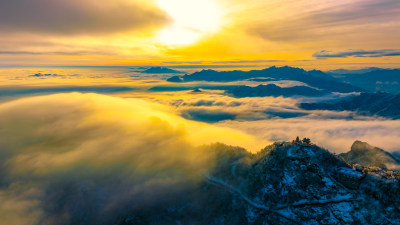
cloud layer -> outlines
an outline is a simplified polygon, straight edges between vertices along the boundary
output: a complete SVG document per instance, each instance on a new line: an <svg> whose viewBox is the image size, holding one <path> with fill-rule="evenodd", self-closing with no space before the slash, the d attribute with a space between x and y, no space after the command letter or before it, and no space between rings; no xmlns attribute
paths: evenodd
<svg viewBox="0 0 400 225"><path fill-rule="evenodd" d="M395 56L400 56L400 49L390 49L374 50L352 49L348 49L346 50L332 51L322 50L314 53L312 57L321 58L343 58L351 56L356 57L374 57Z"/></svg>
<svg viewBox="0 0 400 225"><path fill-rule="evenodd" d="M237 121L222 121L216 125L227 127L235 127L236 129L245 131L256 136L261 140L270 141L284 141L293 140L296 136L305 137L310 137L313 142L320 146L324 147L333 152L340 153L349 151L352 144L355 140L360 140L388 151L400 151L400 121L386 120L356 120L334 119L321 119L304 117L302 118L276 119L252 121L241 122Z"/></svg>
<svg viewBox="0 0 400 225"><path fill-rule="evenodd" d="M250 32L268 40L284 42L315 41L323 41L334 37L339 40L344 41L343 37L348 38L359 38L370 39L364 35L371 36L372 30L378 30L383 28L394 27L398 28L398 24L393 23L394 18L399 18L400 4L398 0L383 0L378 2L371 0L350 1L346 0L320 2L308 1L299 1L288 6L295 8L291 14L286 14L283 19L281 15L277 15L277 19L270 21L261 21L248 28ZM396 31L392 33L385 32L386 37L381 38L395 37L398 32Z"/></svg>
<svg viewBox="0 0 400 225"><path fill-rule="evenodd" d="M179 191L196 182L198 176L211 162L208 154L196 150L193 146L219 141L236 145L251 142L251 137L232 130L189 121L167 113L168 109L163 106L134 99L126 100L94 94L82 94L75 93L28 98L0 104L0 163L1 167L0 178L0 224L7 224L111 224L115 218L156 205L158 201L167 201L168 196L172 198L178 197Z"/></svg>
<svg viewBox="0 0 400 225"><path fill-rule="evenodd" d="M292 140L298 136L311 138L313 142L333 152L339 153L348 151L355 140L365 141L373 145L389 151L400 151L400 120L389 120L382 118L362 116L356 112L346 111L312 110L303 110L298 108L298 104L302 102L309 102L328 101L358 94L352 93L348 95L333 95L320 98L295 98L270 97L234 98L216 93L204 91L203 93L195 94L179 92L175 93L163 94L163 97L152 97L152 100L175 107L177 113L182 115L189 119L212 122L215 126L232 128L255 136L263 147L272 142Z"/></svg>
<svg viewBox="0 0 400 225"><path fill-rule="evenodd" d="M106 1L86 0L80 1L72 0L60 0L56 1L48 0L22 0L18 1L8 0L2 0L0 3L0 27L2 31L19 32L33 32L69 35L79 34L88 35L94 34L137 30L141 29L161 26L167 22L168 18L165 13L151 5L138 1L116 0Z"/></svg>

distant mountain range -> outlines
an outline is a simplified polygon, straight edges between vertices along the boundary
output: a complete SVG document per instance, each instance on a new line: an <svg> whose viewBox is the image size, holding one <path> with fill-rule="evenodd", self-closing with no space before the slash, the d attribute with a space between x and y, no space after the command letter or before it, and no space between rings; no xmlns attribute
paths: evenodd
<svg viewBox="0 0 400 225"><path fill-rule="evenodd" d="M173 82L209 81L212 82L226 82L243 80L262 81L291 80L303 82L312 87L325 90L325 91L346 93L353 92L370 92L383 91L395 94L400 93L400 69L385 69L373 67L356 70L352 70L340 69L324 72L317 70L306 71L302 69L287 66L281 67L277 67L273 66L262 70L241 71L237 70L233 71L217 71L208 69L193 73L189 75L171 77L168 81Z"/></svg>
<svg viewBox="0 0 400 225"><path fill-rule="evenodd" d="M152 67L142 71L137 71L141 73L158 74L177 74L184 73L184 72L167 68L165 67Z"/></svg>
<svg viewBox="0 0 400 225"><path fill-rule="evenodd" d="M225 82L243 80L266 78L272 80L290 80L299 81L309 85L309 86L325 90L325 91L346 93L363 91L364 90L350 84L347 84L335 79L329 75L317 70L308 71L298 68L290 67L286 66L282 67L277 67L273 66L262 70L240 71L226 71L204 70L188 75L182 76L183 81L187 82L196 81L202 81Z"/></svg>
<svg viewBox="0 0 400 225"><path fill-rule="evenodd" d="M339 157L343 159L347 162L351 164L359 164L366 167L378 167L383 169L398 170L400 169L400 158L397 156L385 151L382 149L372 146L365 142L355 141L351 147L350 151L346 153L339 154Z"/></svg>
<svg viewBox="0 0 400 225"><path fill-rule="evenodd" d="M351 84L372 92L381 91L389 92L395 94L400 94L400 69L391 69L369 68L365 68L367 69L353 71L345 70L341 70L331 71L329 74L341 81Z"/></svg>
<svg viewBox="0 0 400 225"><path fill-rule="evenodd" d="M285 66L286 67L277 67L273 66L262 70L240 71L237 70L233 71L226 71L204 70L180 77L178 76L171 77L168 81L173 82L186 82L199 81L222 82L226 82L244 80L263 80L268 79L269 81L284 80L292 80L302 82L316 88L325 90L325 91L346 93L363 91L364 90L350 84L347 84L340 81L329 75L317 70L307 71L303 70L303 69Z"/></svg>
<svg viewBox="0 0 400 225"><path fill-rule="evenodd" d="M297 86L285 88L280 87L274 84L269 84L267 85L260 85L256 87L240 86L228 90L225 92L231 94L235 97L254 97L277 96L282 96L287 97L299 95L304 96L321 96L330 93L329 91L319 90L305 86Z"/></svg>
<svg viewBox="0 0 400 225"><path fill-rule="evenodd" d="M396 95L391 94L382 92L376 93L363 93L357 96L346 99L341 101L337 101L322 103L301 103L299 106L300 108L308 110L323 110L346 111L358 111L360 114L370 116L380 116L393 119L400 119L400 94Z"/></svg>
<svg viewBox="0 0 400 225"><path fill-rule="evenodd" d="M382 70L381 68L375 67L370 67L366 68L358 69L354 70L342 69L338 69L334 70L326 71L326 73L331 75L348 74L361 74L369 72L378 70Z"/></svg>

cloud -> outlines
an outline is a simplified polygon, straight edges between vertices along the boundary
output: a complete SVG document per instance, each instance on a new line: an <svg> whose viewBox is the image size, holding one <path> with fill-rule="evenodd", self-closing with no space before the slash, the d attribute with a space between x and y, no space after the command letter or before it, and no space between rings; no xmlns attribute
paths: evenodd
<svg viewBox="0 0 400 225"><path fill-rule="evenodd" d="M352 93L344 95L337 94L316 98L302 98L298 99L277 97L278 98L271 97L259 98L261 97L236 99L228 96L224 96L214 92L197 94L185 94L181 92L174 94L169 94L168 97L158 98L147 96L158 102L174 107L177 114L183 114L187 112L195 112L196 116L201 118L213 113L219 113L228 112L234 115L234 120L227 118L223 118L217 122L213 121L215 126L232 128L256 136L262 146L277 140L282 141L292 140L297 136L306 136L311 138L316 143L336 153L348 151L352 143L356 140L362 140L389 151L400 150L400 120L386 120L381 118L369 117L360 115L356 112L342 111L315 110L311 111L299 109L297 105L301 102L314 102L345 98L351 95L355 95L358 93ZM195 116L191 119L197 119Z"/></svg>
<svg viewBox="0 0 400 225"><path fill-rule="evenodd" d="M190 109L184 110L181 112L183 117L187 119L205 122L212 123L221 121L226 120L234 120L237 116L233 113L225 111L197 108L195 109Z"/></svg>
<svg viewBox="0 0 400 225"><path fill-rule="evenodd" d="M302 117L300 118L276 119L249 121L221 121L215 125L225 127L231 127L255 135L261 140L270 141L287 141L293 140L296 136L305 137L310 137L313 142L320 146L324 147L333 152L340 153L349 151L352 144L355 140L360 140L365 141L372 145L379 147L388 151L396 151L400 150L400 121L373 119L372 118L361 120L349 120L341 118L336 118L328 119L312 117Z"/></svg>
<svg viewBox="0 0 400 225"><path fill-rule="evenodd" d="M195 106L225 106L226 104L225 102L221 101L213 100L209 100L201 99L195 102L189 103L190 105ZM234 102L233 104L235 104ZM239 102L238 104L240 104Z"/></svg>
<svg viewBox="0 0 400 225"><path fill-rule="evenodd" d="M359 115L355 112L344 111L340 112L336 111L305 110L298 107L298 104L305 102L317 102L342 99L359 93L352 93L346 94L336 93L319 97L300 97L296 98L278 97L258 97L236 98L225 95L217 91L204 90L201 94L184 93L181 91L176 93L172 92L168 93L168 98L164 92L162 98L150 95L146 96L139 96L159 103L173 107L176 111L175 113L189 119L194 120L212 123L225 120L248 121L254 121L270 119L287 118L304 117L314 119L342 119L351 120L349 119L360 120L371 119L371 118Z"/></svg>
<svg viewBox="0 0 400 225"><path fill-rule="evenodd" d="M109 33L125 31L133 31L161 26L167 23L169 19L164 12L148 3L138 1L118 0L103 1L89 0L77 1L79 0L60 0L56 1L48 0L21 0L17 1L9 0L2 0L0 3L0 28L2 31L21 32L46 33L68 35L81 34L88 35Z"/></svg>
<svg viewBox="0 0 400 225"><path fill-rule="evenodd" d="M79 51L61 52L46 52L28 51L0 51L0 55L62 55L71 56L76 55L74 56L93 55L109 55L112 53L103 51L104 52L96 51Z"/></svg>
<svg viewBox="0 0 400 225"><path fill-rule="evenodd" d="M116 93L129 92L137 90L136 88L120 86L65 86L63 87L39 87L35 88L29 87L31 88L4 88L0 89L0 97L6 97L25 96L29 95L50 94L54 93L75 92L79 92L110 93ZM76 76L69 75L45 74L40 74L30 75L29 78L46 79L50 77L55 78L59 78L64 79L70 77L70 76L74 77Z"/></svg>
<svg viewBox="0 0 400 225"><path fill-rule="evenodd" d="M312 57L321 58L343 58L351 56L356 57L374 57L395 56L400 56L400 49L387 49L377 50L349 49L345 49L347 50L331 51L323 50L315 52Z"/></svg>
<svg viewBox="0 0 400 225"><path fill-rule="evenodd" d="M56 74L52 74L46 73L48 74L39 73L35 73L37 74L29 75L27 76L30 77L42 78L57 77L66 77L70 76L75 77L80 76L76 74L74 75L64 75Z"/></svg>
<svg viewBox="0 0 400 225"><path fill-rule="evenodd" d="M351 1L341 0L319 4L321 3L311 5L309 1L300 1L292 6L297 7L296 11L292 9L295 13L283 18L277 15L277 19L256 21L247 27L250 33L272 41L313 41L331 40L334 37L339 40L347 40L354 38L358 41L362 38L364 42L369 40L372 35L380 29L386 29L385 32L380 31L382 35L379 41L380 45L383 39L391 38L395 39L399 25L393 22L399 19L400 6L400 2L396 0L383 0L378 2L373 0ZM395 32L389 33L391 31Z"/></svg>
<svg viewBox="0 0 400 225"><path fill-rule="evenodd" d="M127 100L95 94L72 93L26 98L0 104L0 197L0 224L115 224L117 219L137 211L148 210L162 202L176 201L186 188L196 183L199 175L212 164L209 154L198 150L195 146L219 141L236 145L252 142L252 137L228 128L219 128L201 123L189 121L164 111L170 111L164 106L136 99Z"/></svg>

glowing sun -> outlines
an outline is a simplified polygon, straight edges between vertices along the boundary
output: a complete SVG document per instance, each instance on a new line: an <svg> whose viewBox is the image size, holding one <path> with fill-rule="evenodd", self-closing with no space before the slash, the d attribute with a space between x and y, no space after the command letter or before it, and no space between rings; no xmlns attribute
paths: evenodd
<svg viewBox="0 0 400 225"><path fill-rule="evenodd" d="M220 24L221 11L216 3L212 0L158 0L159 6L165 11L166 11L173 21L168 27L160 31L157 40L166 45L186 45L194 43L203 35L217 30Z"/></svg>

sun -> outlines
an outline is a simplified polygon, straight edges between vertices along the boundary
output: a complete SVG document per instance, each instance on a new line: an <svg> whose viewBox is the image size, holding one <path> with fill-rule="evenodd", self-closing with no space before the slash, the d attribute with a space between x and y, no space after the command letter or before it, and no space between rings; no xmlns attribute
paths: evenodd
<svg viewBox="0 0 400 225"><path fill-rule="evenodd" d="M168 45L188 45L194 43L202 36L208 33L217 31L220 25L221 19L221 10L215 0L158 0L158 5L165 11L166 11L173 21L169 26L159 32L157 40L162 43Z"/></svg>

